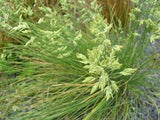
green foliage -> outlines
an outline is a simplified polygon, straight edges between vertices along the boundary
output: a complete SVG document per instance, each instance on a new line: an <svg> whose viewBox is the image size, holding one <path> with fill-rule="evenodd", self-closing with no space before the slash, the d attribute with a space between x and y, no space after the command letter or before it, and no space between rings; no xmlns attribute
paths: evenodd
<svg viewBox="0 0 160 120"><path fill-rule="evenodd" d="M159 24L156 15L158 14L159 8L155 7L148 9L151 5L155 6L155 2L137 2L137 6L130 14L130 21L129 25L123 28L119 26L117 27L107 23L107 22L101 14L101 8L96 2L96 0L89 4L82 0L74 1L76 0L61 0L61 12L56 5L52 8L45 7L43 6L39 7L38 21L31 21L30 16L36 15L30 6L24 7L24 2L18 5L18 1L15 1L15 7L14 9L3 6L0 12L0 31L4 31L13 38L17 38L20 44L10 44L6 47L4 47L0 62L0 69L5 79L0 79L0 105L1 119L15 119L19 120L38 119L53 120L51 119L63 120L99 120L106 119L117 120L119 119L126 120L137 117L137 110L135 107L143 102L141 96L148 98L150 97L148 91L142 90L142 86L148 89L154 90L159 92L157 87L150 83L150 81L146 79L150 72L154 70L155 66L159 65L159 61L154 60L157 53L152 55L145 52L146 48L150 45L150 41L159 38ZM155 10L158 12L154 14Z"/></svg>

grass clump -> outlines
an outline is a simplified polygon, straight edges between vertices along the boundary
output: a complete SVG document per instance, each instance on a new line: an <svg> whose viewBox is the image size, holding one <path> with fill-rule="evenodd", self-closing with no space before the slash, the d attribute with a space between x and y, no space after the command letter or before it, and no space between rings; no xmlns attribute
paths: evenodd
<svg viewBox="0 0 160 120"><path fill-rule="evenodd" d="M10 15L5 22L2 16L0 20L0 30L4 32L4 31L13 38L18 40L20 44L8 44L3 50L0 61L1 65L0 69L4 77L5 78L0 80L1 89L0 108L2 119L10 119L25 120L29 119L62 120L99 120L108 119L115 120L120 119L124 120L133 119L137 119L138 114L137 112L141 107L144 98L151 104L155 103L151 101L152 97L147 90L152 90L159 92L158 87L155 86L148 80L146 78L150 71L157 70L155 66L159 65L159 59L154 60L160 53L151 54L151 55L145 52L146 49L151 42L159 37L159 25L155 13L159 8L154 6L159 2L142 2L134 3L138 5L130 14L130 22L128 26L122 27L120 20L117 27L112 24L109 24L101 13L102 9L95 0L89 6L82 0L78 1L70 0L67 1L61 0L61 15L57 6L51 8L45 7L43 6L38 8L42 16L37 22L30 21L30 19L22 17L21 13L15 14L11 11L5 12ZM153 6L153 8L148 11L148 7ZM140 114L140 118L144 119L142 114Z"/></svg>

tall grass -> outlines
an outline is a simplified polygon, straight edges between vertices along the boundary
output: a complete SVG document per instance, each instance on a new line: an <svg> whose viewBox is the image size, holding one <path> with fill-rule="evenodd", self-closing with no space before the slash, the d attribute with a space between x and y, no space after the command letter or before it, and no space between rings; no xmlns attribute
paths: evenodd
<svg viewBox="0 0 160 120"><path fill-rule="evenodd" d="M19 44L9 44L3 48L3 53L0 61L1 65L0 69L3 77L0 81L0 91L1 95L0 100L0 105L1 119L7 119L28 120L33 119L56 120L101 120L105 119L110 120L116 120L120 119L124 120L133 119L138 119L138 110L142 108L141 105L146 101L153 105L152 97L148 92L148 90L154 90L155 92L159 92L158 87L154 86L150 81L145 78L159 65L159 60L156 59L159 53L149 54L145 52L147 48L153 40L159 38L159 26L156 14L159 8L154 5L160 4L156 1L150 2L146 1L135 3L137 7L131 11L129 23L124 28L119 20L118 27L108 23L107 21L101 13L102 9L95 0L89 5L82 1L77 1L71 0L65 1L61 0L61 13L56 6L51 9L43 6L39 8L41 16L37 22L32 22L29 18L23 17L21 11L16 10L18 14L14 14L10 9L4 13L5 8L4 6L1 12L0 25L0 30L7 33L11 37L18 40ZM23 13L27 15L33 11L30 9L26 9L29 10ZM139 118L143 119L143 114L140 114ZM4 15L8 15L8 17L4 19Z"/></svg>

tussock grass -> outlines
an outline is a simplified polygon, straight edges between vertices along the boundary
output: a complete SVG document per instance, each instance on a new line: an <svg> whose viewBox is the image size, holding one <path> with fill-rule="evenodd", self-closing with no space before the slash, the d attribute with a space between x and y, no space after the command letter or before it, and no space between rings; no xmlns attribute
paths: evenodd
<svg viewBox="0 0 160 120"><path fill-rule="evenodd" d="M158 85L157 87L151 84L146 78L152 71L157 70L155 66L159 66L159 59L155 59L160 53L150 54L144 52L153 40L159 38L159 25L156 12L159 8L154 5L160 4L156 1L148 2L139 2L134 4L138 6L130 12L130 22L123 28L120 20L117 27L112 24L109 24L102 14L101 15L102 9L94 0L89 7L82 1L76 1L70 0L66 2L62 0L61 3L61 9L63 14L59 14L59 10L56 6L52 8L44 7L40 7L39 10L42 16L39 18L38 22L32 22L29 18L22 18L22 12L15 9L17 12L15 15L11 9L2 14L7 7L3 7L0 16L2 16L0 20L0 30L5 32L13 38L18 40L19 44L9 44L3 48L3 53L1 56L0 65L1 63L0 69L4 78L0 80L0 94L1 92L0 103L1 119L8 119L27 120L31 119L60 120L104 120L102 119L112 120L123 119L121 120L137 119L138 111L144 101L144 97L150 104L154 104L152 97L147 90L152 90L159 92ZM29 9L23 14L27 15L33 11ZM4 19L4 15L9 15L8 18ZM141 114L140 118L145 117ZM152 7L152 9L147 9Z"/></svg>

